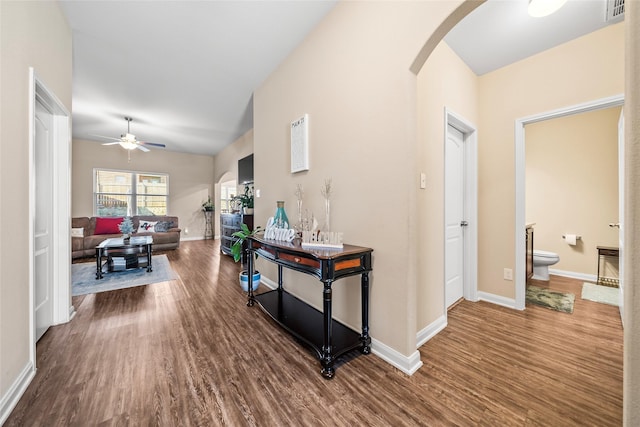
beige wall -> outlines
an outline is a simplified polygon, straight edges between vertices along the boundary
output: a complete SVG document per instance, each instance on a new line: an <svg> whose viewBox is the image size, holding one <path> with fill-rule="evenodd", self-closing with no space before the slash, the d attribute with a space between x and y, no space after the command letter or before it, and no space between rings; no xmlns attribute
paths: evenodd
<svg viewBox="0 0 640 427"><path fill-rule="evenodd" d="M618 229L607 226L618 221L618 124L621 108L617 107L533 123L526 126L526 222L536 222L534 230L534 248L559 253L560 261L550 268L569 272L595 276L597 272L597 245L618 246ZM568 245L562 237L565 233L578 234L582 236L575 246Z"/></svg>
<svg viewBox="0 0 640 427"><path fill-rule="evenodd" d="M215 201L216 205L215 216L215 224L216 236L218 236L220 231L219 220L220 209L218 209L220 197L220 183L232 180L237 181L238 169L238 160L247 156L253 153L253 129L243 135L231 144L216 154L214 161L215 177L214 176L215 190ZM255 204L259 203L259 199L255 199ZM240 191L243 191L243 187L239 187Z"/></svg>
<svg viewBox="0 0 640 427"><path fill-rule="evenodd" d="M7 392L27 366L30 358L29 301L29 213L29 67L33 67L39 78L58 98L67 110L71 111L72 46L70 30L57 2L16 2L0 1L0 91L0 320L0 402L4 402Z"/></svg>
<svg viewBox="0 0 640 427"><path fill-rule="evenodd" d="M254 94L254 114L255 185L263 195L256 205L256 221L263 224L274 212L277 200L284 200L288 216L295 217L295 184L301 184L305 191L305 205L322 221L322 199L320 189L325 179L331 178L334 190L332 202L332 228L344 232L347 243L374 248L371 281L370 328L373 337L404 355L414 354L416 350L416 284L417 252L416 227L418 223L416 204L418 181L416 151L416 76L408 70L420 49L437 27L461 2L340 2L300 46L289 56ZM333 288L335 316L350 325L360 328L359 282L356 277L338 281ZM309 114L310 171L290 174L290 123L305 113ZM291 291L317 307L321 307L321 286L318 281L299 274L286 272L285 281ZM259 263L258 267L269 278L276 279L275 269Z"/></svg>
<svg viewBox="0 0 640 427"><path fill-rule="evenodd" d="M475 125L478 121L478 100L477 77L448 46L445 42L441 42L432 53L418 75L417 95L418 99L418 148L419 170L426 173L427 181L427 188L418 192L418 254L417 325L419 331L444 314L444 190L444 157L445 107Z"/></svg>
<svg viewBox="0 0 640 427"><path fill-rule="evenodd" d="M72 216L93 216L93 169L98 168L163 173L169 174L169 199L168 214L179 217L181 231L181 239L201 239L204 235L204 217L201 206L210 193L213 199L214 156L195 155L155 149L145 153L138 150L131 153L131 161L127 160L127 151L118 146L104 146L99 143L88 141L74 140L72 150Z"/></svg>
<svg viewBox="0 0 640 427"><path fill-rule="evenodd" d="M625 104L624 108L625 124L625 188L630 190L625 192L625 220L624 231L625 249L623 253L625 262L624 281L626 283L624 321L624 375L623 402L624 426L640 426L640 341L638 335L640 328L640 293L636 287L640 281L640 199L638 189L640 185L640 81L638 77L640 73L640 5L636 0L626 3L625 60Z"/></svg>
<svg viewBox="0 0 640 427"><path fill-rule="evenodd" d="M479 82L479 248L479 263L478 280L479 290L508 298L515 298L514 281L503 280L503 268L515 268L514 250L515 205L514 124L516 119L619 94L624 92L624 22L592 33L480 77Z"/></svg>

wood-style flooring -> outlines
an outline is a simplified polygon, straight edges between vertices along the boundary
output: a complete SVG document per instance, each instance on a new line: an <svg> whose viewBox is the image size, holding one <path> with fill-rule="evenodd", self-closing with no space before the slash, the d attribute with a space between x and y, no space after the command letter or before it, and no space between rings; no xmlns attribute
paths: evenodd
<svg viewBox="0 0 640 427"><path fill-rule="evenodd" d="M324 380L319 373L320 365L310 352L273 323L257 306L249 308L237 282L239 267L230 257L220 256L218 240L183 242L178 250L166 252L179 280L73 298L77 313L72 322L50 328L37 345L37 375L7 421L6 426L358 426L570 426L574 425L615 426L622 425L622 329L617 307L580 300L580 282L554 277L549 284L535 283L577 294L573 315L530 305L522 312L483 302L461 302L448 312L448 327L419 349L424 366L409 377L374 355L348 355L339 362L334 380Z"/></svg>

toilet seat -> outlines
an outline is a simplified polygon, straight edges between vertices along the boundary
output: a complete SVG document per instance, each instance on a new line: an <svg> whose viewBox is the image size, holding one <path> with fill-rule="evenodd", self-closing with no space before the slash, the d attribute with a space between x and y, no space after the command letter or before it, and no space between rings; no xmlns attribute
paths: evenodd
<svg viewBox="0 0 640 427"><path fill-rule="evenodd" d="M541 250L534 250L533 252L533 256L536 257L543 259L552 259L559 258L558 254L557 254L553 252Z"/></svg>

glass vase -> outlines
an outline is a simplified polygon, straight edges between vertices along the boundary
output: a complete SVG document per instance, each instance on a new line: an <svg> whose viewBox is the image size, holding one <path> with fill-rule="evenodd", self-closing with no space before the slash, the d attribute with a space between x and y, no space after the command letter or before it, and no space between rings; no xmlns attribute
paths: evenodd
<svg viewBox="0 0 640 427"><path fill-rule="evenodd" d="M284 208L284 201L277 201L277 207L276 212L274 216L274 227L279 228L289 229L289 221Z"/></svg>

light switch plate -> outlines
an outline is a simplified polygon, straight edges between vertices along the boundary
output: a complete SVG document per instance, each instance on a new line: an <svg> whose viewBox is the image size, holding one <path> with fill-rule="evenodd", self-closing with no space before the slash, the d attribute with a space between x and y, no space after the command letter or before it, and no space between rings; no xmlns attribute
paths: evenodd
<svg viewBox="0 0 640 427"><path fill-rule="evenodd" d="M421 189L425 189L426 187L426 174L424 173L420 173L420 187Z"/></svg>

